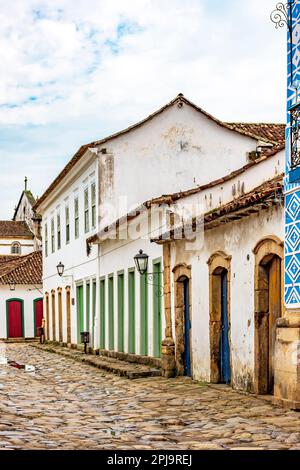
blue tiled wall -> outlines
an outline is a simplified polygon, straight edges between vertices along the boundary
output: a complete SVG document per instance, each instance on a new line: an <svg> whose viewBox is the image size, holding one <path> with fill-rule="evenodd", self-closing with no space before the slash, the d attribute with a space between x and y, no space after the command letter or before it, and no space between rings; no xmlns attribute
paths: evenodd
<svg viewBox="0 0 300 470"><path fill-rule="evenodd" d="M288 32L288 70L287 93L287 108L286 155L285 200L285 303L287 307L300 307L300 181L296 183L290 183L291 170L290 167L290 116L289 109L300 100L300 69L300 4L299 0L289 1L289 13L292 17L293 41L293 47L291 47L290 35ZM291 62L293 66L293 71L291 75ZM299 92L297 94L297 88L299 88Z"/></svg>

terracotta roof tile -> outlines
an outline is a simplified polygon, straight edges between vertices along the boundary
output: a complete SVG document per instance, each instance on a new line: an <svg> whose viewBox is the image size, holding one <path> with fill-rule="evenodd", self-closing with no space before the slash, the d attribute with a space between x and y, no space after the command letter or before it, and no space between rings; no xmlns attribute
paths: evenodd
<svg viewBox="0 0 300 470"><path fill-rule="evenodd" d="M285 132L286 126L285 124L269 123L226 123L230 126L237 131L243 131L266 140L276 143L280 143L285 141Z"/></svg>
<svg viewBox="0 0 300 470"><path fill-rule="evenodd" d="M27 285L38 284L42 284L42 251L37 251L28 255L15 258L15 259L0 263L0 284L4 285L8 285L12 282L16 284L23 284Z"/></svg>
<svg viewBox="0 0 300 470"><path fill-rule="evenodd" d="M280 175L266 182L251 191L205 214L204 215L204 226L206 231L216 227L222 223L226 223L238 220L253 213L258 212L264 208L281 203L283 204L283 175ZM150 241L157 243L184 238L184 230L182 226L180 226L163 234L156 238L154 238ZM196 221L194 218L190 225L190 226L194 231L196 228Z"/></svg>
<svg viewBox="0 0 300 470"><path fill-rule="evenodd" d="M12 237L17 238L33 238L33 234L30 230L26 222L20 221L11 221L3 220L5 221L0 221L0 238Z"/></svg>

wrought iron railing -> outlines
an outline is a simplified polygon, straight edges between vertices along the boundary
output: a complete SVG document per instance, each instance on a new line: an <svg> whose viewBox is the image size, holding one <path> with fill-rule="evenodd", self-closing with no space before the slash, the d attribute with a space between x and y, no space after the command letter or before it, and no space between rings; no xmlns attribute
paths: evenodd
<svg viewBox="0 0 300 470"><path fill-rule="evenodd" d="M294 106L290 109L291 119L291 168L300 167L300 102Z"/></svg>

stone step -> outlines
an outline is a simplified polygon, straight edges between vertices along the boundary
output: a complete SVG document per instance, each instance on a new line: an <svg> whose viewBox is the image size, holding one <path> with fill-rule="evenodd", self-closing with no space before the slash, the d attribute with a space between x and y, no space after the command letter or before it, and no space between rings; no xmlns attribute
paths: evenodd
<svg viewBox="0 0 300 470"><path fill-rule="evenodd" d="M33 347L49 352L55 353L74 360L92 366L110 373L113 373L121 377L127 378L131 380L135 379L161 376L161 373L160 369L140 364L137 364L105 356L97 356L90 354L85 354L81 351L48 344L38 344L32 344Z"/></svg>

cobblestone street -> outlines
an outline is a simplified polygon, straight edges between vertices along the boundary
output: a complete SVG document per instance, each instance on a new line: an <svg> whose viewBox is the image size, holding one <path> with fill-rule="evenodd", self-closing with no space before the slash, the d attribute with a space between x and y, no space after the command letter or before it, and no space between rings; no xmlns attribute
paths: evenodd
<svg viewBox="0 0 300 470"><path fill-rule="evenodd" d="M36 373L30 373L5 365L0 365L0 449L177 449L235 449L239 448L270 449L300 449L300 413L274 407L264 400L235 392L228 388L214 388L185 379L166 380L161 378L130 380L112 375L48 352L38 350L28 344L1 344L1 355L6 355L9 359L36 366Z"/></svg>

